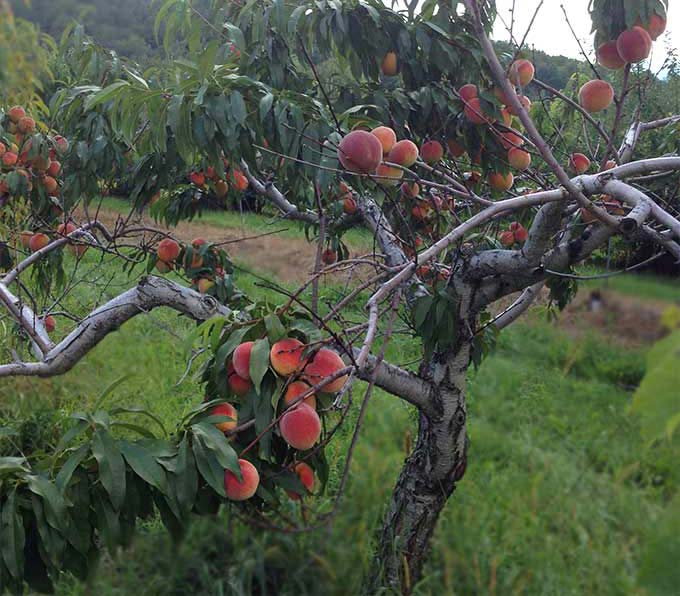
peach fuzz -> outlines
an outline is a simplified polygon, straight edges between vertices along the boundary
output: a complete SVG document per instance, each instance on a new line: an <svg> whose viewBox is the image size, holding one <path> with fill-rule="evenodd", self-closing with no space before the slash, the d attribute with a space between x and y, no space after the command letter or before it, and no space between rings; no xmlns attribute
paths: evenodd
<svg viewBox="0 0 680 596"><path fill-rule="evenodd" d="M582 174L588 170L590 166L590 161L588 157L581 153L573 153L570 157L570 165L574 171L578 174Z"/></svg>
<svg viewBox="0 0 680 596"><path fill-rule="evenodd" d="M373 173L381 162L383 155L383 146L378 137L366 131L360 130L356 130L351 132L342 139L338 146L337 154L341 165L347 170L354 173L367 174Z"/></svg>
<svg viewBox="0 0 680 596"><path fill-rule="evenodd" d="M340 356L333 350L326 348L322 348L314 355L312 359L304 368L304 375L307 381L313 385L317 385L324 379L346 367ZM343 387L348 377L345 375L328 383L321 388L322 392L334 393L340 391Z"/></svg>
<svg viewBox="0 0 680 596"><path fill-rule="evenodd" d="M311 493L313 488L315 477L313 469L305 462L300 462L295 465L293 470L307 491L307 492ZM296 500L300 500L302 496L294 492L287 490L286 492L291 499Z"/></svg>
<svg viewBox="0 0 680 596"><path fill-rule="evenodd" d="M388 165L384 163L381 163L376 170L375 174L376 180L381 186L397 186L400 182L403 175L403 170L397 167Z"/></svg>
<svg viewBox="0 0 680 596"><path fill-rule="evenodd" d="M513 84L517 86L525 87L533 80L535 72L534 65L529 60L523 59L513 62L509 70L508 77Z"/></svg>
<svg viewBox="0 0 680 596"><path fill-rule="evenodd" d="M450 138L447 141L447 146L449 151L454 158L462 157L466 150L456 139Z"/></svg>
<svg viewBox="0 0 680 596"><path fill-rule="evenodd" d="M596 52L597 62L605 68L613 70L619 69L625 66L625 62L618 53L617 43L614 39L599 46Z"/></svg>
<svg viewBox="0 0 680 596"><path fill-rule="evenodd" d="M392 128L384 126L379 126L371 131L371 135L372 134L377 137L381 144L382 145L383 155L387 155L396 143L397 139L396 134Z"/></svg>
<svg viewBox="0 0 680 596"><path fill-rule="evenodd" d="M279 424L281 435L288 444L295 449L304 450L310 449L318 440L321 434L321 423L318 415L314 409L308 405L303 403L285 413L281 418Z"/></svg>
<svg viewBox="0 0 680 596"><path fill-rule="evenodd" d="M507 230L501 233L499 237L500 243L505 247L512 247L515 242L515 237L513 231Z"/></svg>
<svg viewBox="0 0 680 596"><path fill-rule="evenodd" d="M394 52L388 52L384 57L381 66L381 70L384 76L395 76L398 71L398 63L397 54Z"/></svg>
<svg viewBox="0 0 680 596"><path fill-rule="evenodd" d="M478 96L478 90L475 84L468 83L464 85L460 88L458 92L461 98L466 102Z"/></svg>
<svg viewBox="0 0 680 596"><path fill-rule="evenodd" d="M224 479L224 485L227 498L236 501L243 501L251 498L256 492L259 485L259 473L253 464L248 461L240 458L238 461L243 481L239 481L236 475L229 470L225 470Z"/></svg>
<svg viewBox="0 0 680 596"><path fill-rule="evenodd" d="M43 248L49 244L50 240L46 234L42 233L35 233L31 238L29 242L29 247L32 252L35 252Z"/></svg>
<svg viewBox="0 0 680 596"><path fill-rule="evenodd" d="M172 262L180 255L180 246L176 241L170 238L165 238L159 242L157 249L157 255L160 260L167 262Z"/></svg>
<svg viewBox="0 0 680 596"><path fill-rule="evenodd" d="M487 123L487 118L484 116L479 98L475 97L468 101L465 106L464 111L465 117L471 122L478 125Z"/></svg>
<svg viewBox="0 0 680 596"><path fill-rule="evenodd" d="M388 155L387 161L393 163L406 167L410 167L417 161L419 153L418 148L411 140L401 140L396 143Z"/></svg>
<svg viewBox="0 0 680 596"><path fill-rule="evenodd" d="M303 362L303 356L305 345L297 339L293 338L285 338L273 344L270 351L270 359L272 367L280 376L288 376L299 370Z"/></svg>
<svg viewBox="0 0 680 596"><path fill-rule="evenodd" d="M612 87L608 82L598 79L594 79L584 84L579 91L579 103L587 112L592 113L598 112L604 110L612 103L614 96L614 91Z"/></svg>
<svg viewBox="0 0 680 596"><path fill-rule="evenodd" d="M253 386L250 380L240 377L235 371L232 360L227 365L227 377L230 390L237 396L242 396L248 393Z"/></svg>
<svg viewBox="0 0 680 596"><path fill-rule="evenodd" d="M52 333L55 330L56 326L56 322L53 316L51 315L47 315L44 319L43 321L45 328L48 333Z"/></svg>
<svg viewBox="0 0 680 596"><path fill-rule="evenodd" d="M284 394L284 404L286 408L290 407L296 400L310 389L310 385L303 381L296 381L290 384L289 384ZM303 403L311 407L316 410L317 405L315 393L311 393L297 403L296 406Z"/></svg>
<svg viewBox="0 0 680 596"><path fill-rule="evenodd" d="M253 341L246 341L235 348L232 359L234 370L238 376L245 380L249 381L251 380L250 373L250 359L252 350L254 343Z"/></svg>
<svg viewBox="0 0 680 596"><path fill-rule="evenodd" d="M238 413L235 407L232 404L227 403L223 404L219 404L210 410L210 416L226 416L233 419L232 420L220 422L215 424L216 428L222 432L227 432L233 430L238 425Z"/></svg>
<svg viewBox="0 0 680 596"><path fill-rule="evenodd" d="M434 165L442 159L444 150L441 144L435 140L431 140L425 142L420 149L420 154L423 160L430 165Z"/></svg>
<svg viewBox="0 0 680 596"><path fill-rule="evenodd" d="M531 155L527 152L523 150L516 147L514 147L509 150L508 155L508 162L510 166L514 168L522 171L528 169L531 163Z"/></svg>
<svg viewBox="0 0 680 596"><path fill-rule="evenodd" d="M648 32L640 26L634 26L633 28L622 32L617 39L617 49L620 56L626 63L637 63L647 58L651 52L652 40Z"/></svg>
<svg viewBox="0 0 680 596"><path fill-rule="evenodd" d="M493 172L488 176L488 180L489 184L493 190L501 192L509 190L512 186L514 182L514 177L512 173L508 173L505 175L499 172Z"/></svg>
<svg viewBox="0 0 680 596"><path fill-rule="evenodd" d="M326 265L330 265L334 264L337 260L337 254L332 248L328 248L322 252L321 259L322 263Z"/></svg>

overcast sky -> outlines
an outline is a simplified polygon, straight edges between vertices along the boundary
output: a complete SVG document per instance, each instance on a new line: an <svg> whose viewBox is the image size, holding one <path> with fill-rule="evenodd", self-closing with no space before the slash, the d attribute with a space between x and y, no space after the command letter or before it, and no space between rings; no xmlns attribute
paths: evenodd
<svg viewBox="0 0 680 596"><path fill-rule="evenodd" d="M589 0L544 0L527 40L529 44L551 55L562 55L576 58L580 58L580 50L564 19L560 5L564 5L570 20L586 51L592 52L593 37L590 33L591 25L588 9ZM653 46L653 67L658 67L664 60L667 44L680 50L680 0L671 0L668 16L668 26L665 34ZM515 0L515 25L514 34L518 39L522 38L538 5L541 0ZM499 14L509 25L512 0L496 0ZM494 28L494 39L509 40L509 35L499 17ZM392 3L388 0L384 0L387 5Z"/></svg>

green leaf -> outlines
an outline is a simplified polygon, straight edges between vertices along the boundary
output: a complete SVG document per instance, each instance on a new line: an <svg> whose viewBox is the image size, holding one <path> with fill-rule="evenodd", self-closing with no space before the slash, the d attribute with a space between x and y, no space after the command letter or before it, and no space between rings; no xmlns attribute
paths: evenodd
<svg viewBox="0 0 680 596"><path fill-rule="evenodd" d="M250 357L250 370L251 380L255 388L256 392L260 393L262 381L269 368L270 345L268 339L264 338L254 342Z"/></svg>
<svg viewBox="0 0 680 596"><path fill-rule="evenodd" d="M59 442L56 448L57 453L63 451L74 439L85 431L89 426L88 420L83 420L81 419L65 433Z"/></svg>
<svg viewBox="0 0 680 596"><path fill-rule="evenodd" d="M200 422L192 425L191 429L194 436L200 438L209 450L214 453L221 466L234 472L240 474L240 467L238 463L238 456L233 448L224 434L212 424L205 422Z"/></svg>
<svg viewBox="0 0 680 596"><path fill-rule="evenodd" d="M285 328L276 314L272 313L265 317L264 321L269 341L273 344L285 337L286 337L287 333Z"/></svg>
<svg viewBox="0 0 680 596"><path fill-rule="evenodd" d="M22 457L0 457L0 475L10 473L21 472L25 472L29 470L28 464L26 459Z"/></svg>
<svg viewBox="0 0 680 596"><path fill-rule="evenodd" d="M2 509L1 524L1 530L0 534L2 538L0 545L3 560L7 569L13 577L19 580L23 580L23 565L24 563L23 552L25 541L25 535L23 523L19 510L16 488L9 495Z"/></svg>
<svg viewBox="0 0 680 596"><path fill-rule="evenodd" d="M165 470L156 460L151 453L137 444L121 441L119 445L121 453L134 472L145 481L162 492L165 492L167 488L167 482Z"/></svg>
<svg viewBox="0 0 680 596"><path fill-rule="evenodd" d="M46 506L45 509L46 517L49 525L58 530L65 528L66 514L66 504L56 485L43 476L34 475L26 477L29 490L35 494L43 498Z"/></svg>
<svg viewBox="0 0 680 596"><path fill-rule="evenodd" d="M265 118L271 109L273 104L274 98L273 94L270 92L263 96L259 104L259 115L260 121L264 121Z"/></svg>
<svg viewBox="0 0 680 596"><path fill-rule="evenodd" d="M100 91L89 97L85 103L84 109L88 111L100 104L106 102L115 98L125 87L129 87L129 83L126 81L118 81L113 83Z"/></svg>
<svg viewBox="0 0 680 596"><path fill-rule="evenodd" d="M106 387L99 396L95 402L95 404L92 409L97 411L101 406L104 400L120 385L127 380L135 376L131 373L122 376L115 380Z"/></svg>
<svg viewBox="0 0 680 596"><path fill-rule="evenodd" d="M224 469L218 462L215 454L211 451L205 448L200 439L195 436L192 445L192 449L199 472L206 482L222 497L226 497L224 485Z"/></svg>
<svg viewBox="0 0 680 596"><path fill-rule="evenodd" d="M188 437L186 435L180 443L177 458L177 465L174 473L176 478L175 486L177 499L178 503L182 510L189 511L193 508L196 498L198 487L198 476L196 468L196 463L192 451L190 450Z"/></svg>
<svg viewBox="0 0 680 596"><path fill-rule="evenodd" d="M63 493L68 485L73 474L77 468L87 456L90 452L90 443L82 444L76 451L74 451L62 466L56 478L56 484L58 489Z"/></svg>
<svg viewBox="0 0 680 596"><path fill-rule="evenodd" d="M92 446L92 450L99 466L99 476L103 485L110 497L112 505L116 510L120 510L124 502L125 498L126 486L125 463L122 456L111 435L106 430L99 430L93 435Z"/></svg>

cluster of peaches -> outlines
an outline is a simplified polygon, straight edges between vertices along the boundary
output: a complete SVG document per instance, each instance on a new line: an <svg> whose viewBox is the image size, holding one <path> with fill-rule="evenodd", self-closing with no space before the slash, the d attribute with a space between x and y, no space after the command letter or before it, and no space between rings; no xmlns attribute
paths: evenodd
<svg viewBox="0 0 680 596"><path fill-rule="evenodd" d="M211 245L203 238L195 238L189 246L182 246L175 240L168 237L160 241L156 250L156 269L161 273L168 273L179 266L183 266L188 275L196 275L192 279L193 286L201 293L208 293L215 283L215 278L224 278L225 270L218 262L219 254L215 247Z"/></svg>
<svg viewBox="0 0 680 596"><path fill-rule="evenodd" d="M317 409L317 402L313 387L318 386L325 393L335 393L341 391L347 380L347 375L337 376L346 366L336 351L323 347L311 353L309 347L296 338L287 337L273 344L270 351L270 367L285 383L281 408L283 413L278 420L278 431L283 439L293 450L306 451L312 448L318 441L321 435L322 425ZM237 346L227 367L229 389L238 397L245 396L253 387L251 376L251 353L255 342L247 341ZM239 480L233 472L226 470L224 481L227 498L239 501L250 499L257 490L259 483L259 473L253 464L245 459L240 459L239 464L243 479ZM222 432L233 434L238 431L239 418L237 408L229 402L217 406L210 411L213 416L227 416L230 420L216 424ZM315 477L313 469L306 462L302 461L295 464L292 469L308 492L312 492ZM292 499L300 499L301 495L288 491Z"/></svg>
<svg viewBox="0 0 680 596"><path fill-rule="evenodd" d="M28 115L22 106L14 106L8 110L1 122L0 132L4 133L0 138L0 163L2 171L0 175L0 198L6 199L16 193L32 192L34 188L46 196L56 198L60 196L59 176L61 172L61 165L57 156L65 154L69 147L67 139L60 135L50 136L38 134L36 121ZM21 176L25 180L22 185Z"/></svg>
<svg viewBox="0 0 680 596"><path fill-rule="evenodd" d="M205 171L201 170L192 171L189 175L189 179L192 184L200 189L204 189L209 186L211 187L217 197L221 199L225 197L229 190L230 186L240 192L245 191L249 185L249 181L243 172L238 168L230 168L230 163L228 159L223 158L224 167L227 174L224 179L220 177L214 167L208 166Z"/></svg>

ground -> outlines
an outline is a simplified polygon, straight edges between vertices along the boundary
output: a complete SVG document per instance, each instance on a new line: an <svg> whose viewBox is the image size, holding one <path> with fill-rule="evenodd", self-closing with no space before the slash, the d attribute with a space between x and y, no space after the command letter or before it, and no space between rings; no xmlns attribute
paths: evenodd
<svg viewBox="0 0 680 596"><path fill-rule="evenodd" d="M679 293L677 284L637 277L589 283L557 325L548 322L540 305L524 321L502 332L497 349L470 378L469 401L470 456L467 473L446 508L434 538L432 555L416 594L641 595L650 578L671 577L676 565L663 569L651 554L656 543L669 553L666 517L680 485L679 442L644 445L637 421L628 412L633 390L644 374L646 349L660 330L657 318ZM370 568L373 541L384 507L415 432L415 413L409 406L378 391L371 402L351 470L348 491L330 527L311 533L283 535L248 529L225 511L215 519L197 520L183 543L175 547L157 522L143 525L130 551L105 555L96 578L85 586L66 576L57 586L58 595L125 595L142 590L149 595L274 593L279 594L359 594L362 575ZM12 426L18 419L29 419L19 430L24 441L49 442L54 425L66 425L70 412L91 408L105 386L125 375L130 375L104 402L105 408L118 404L146 406L158 413L169 428L203 395L191 376L178 385L187 359L181 342L192 326L171 312L158 311L130 322L100 345L75 370L61 378L2 380L0 387L0 426ZM295 225L251 216L212 216L177 229L186 241L198 235L221 241L287 227L289 231L232 248L238 264L290 285L311 261L313 251ZM316 497L308 505L323 509L331 502L357 412L328 451L331 468L329 494ZM409 337L396 335L386 357L400 363L417 361L419 348ZM276 301L281 297L257 287L258 278L239 270L238 285ZM587 310L591 291L602 290L606 308L594 313ZM332 301L339 287L330 278L321 286L322 296ZM98 266L92 250L85 256L85 265ZM60 319L57 333L66 334L69 323ZM130 284L125 275L116 277L122 288ZM280 258L283 250L303 261ZM297 504L290 502L288 514L296 514ZM646 323L634 325L636 315Z"/></svg>

